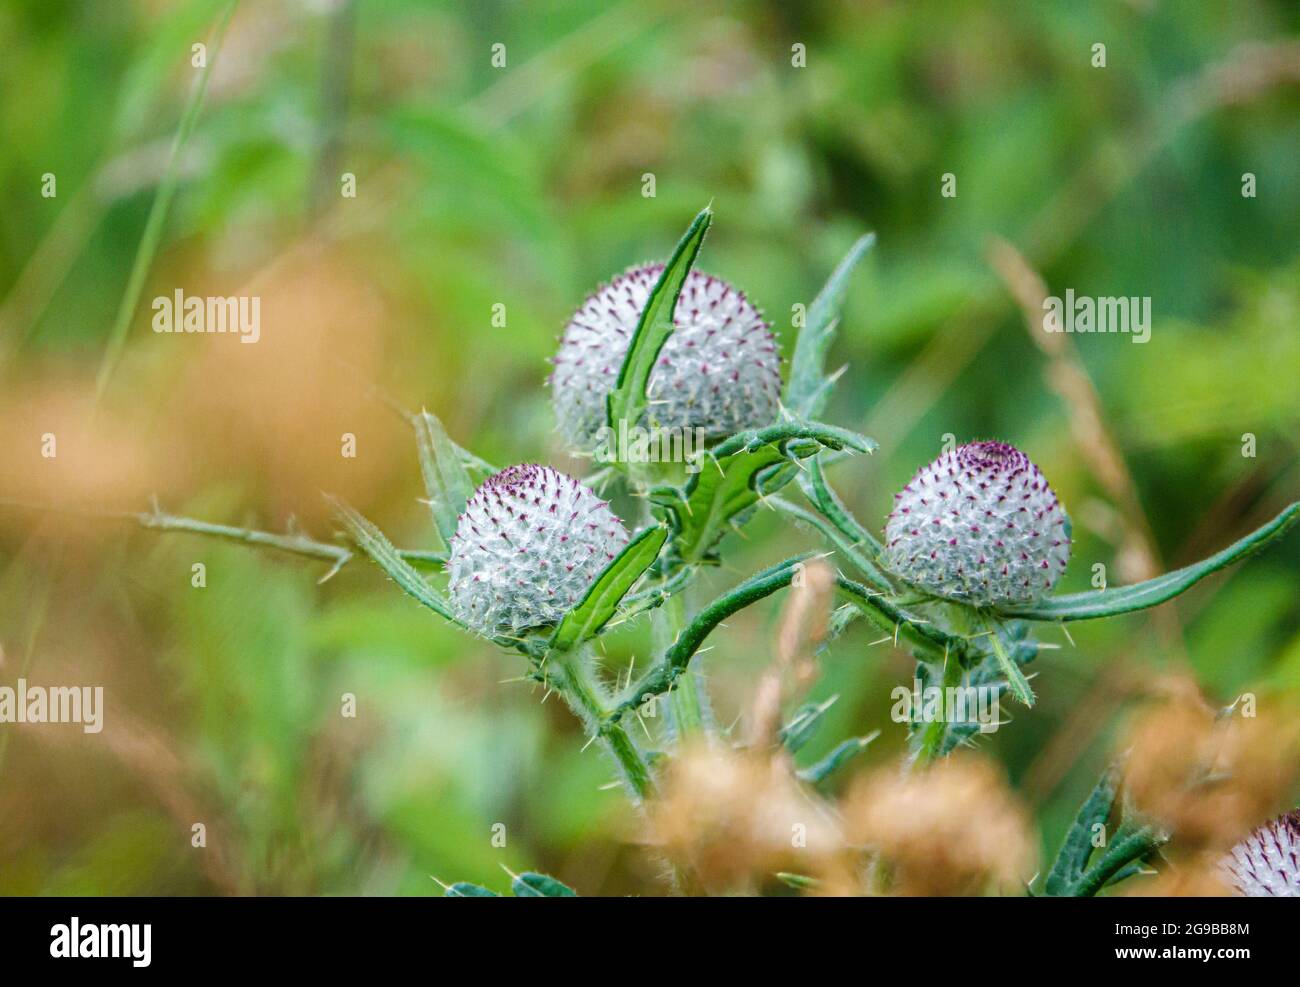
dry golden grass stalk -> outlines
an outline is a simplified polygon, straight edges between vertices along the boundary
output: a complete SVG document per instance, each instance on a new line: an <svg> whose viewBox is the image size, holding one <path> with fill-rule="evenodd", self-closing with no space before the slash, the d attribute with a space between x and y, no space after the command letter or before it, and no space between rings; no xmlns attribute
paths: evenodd
<svg viewBox="0 0 1300 987"><path fill-rule="evenodd" d="M827 636L834 588L835 573L822 559L813 559L800 567L785 605L777 635L777 658L758 681L751 711L749 738L751 747L762 748L774 744L779 730L782 705L791 686L799 693L805 691L817 677L816 652Z"/></svg>

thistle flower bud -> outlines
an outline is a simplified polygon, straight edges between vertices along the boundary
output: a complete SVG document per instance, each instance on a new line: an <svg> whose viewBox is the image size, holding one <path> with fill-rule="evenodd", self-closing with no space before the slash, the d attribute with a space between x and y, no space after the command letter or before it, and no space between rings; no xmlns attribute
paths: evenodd
<svg viewBox="0 0 1300 987"><path fill-rule="evenodd" d="M548 467L528 463L509 467L488 478L471 497L452 537L449 563L451 600L458 618L483 634L512 633L556 623L580 601L593 582L630 539L622 523L593 492L573 478Z"/></svg>
<svg viewBox="0 0 1300 987"><path fill-rule="evenodd" d="M978 442L957 447L917 472L899 494L885 526L886 564L904 580L938 595L976 605L1035 601L1050 591L1068 564L1071 544L1068 517L1037 467L1016 447L1000 442Z"/></svg>
<svg viewBox="0 0 1300 987"><path fill-rule="evenodd" d="M702 428L711 436L769 424L777 417L781 385L779 352L768 323L744 295L726 282L693 270L686 277L675 311L675 329L661 349L647 388L651 403L647 416L663 428ZM606 397L615 385L639 319L664 265L656 264L632 268L589 296L565 327L551 378L554 408L562 437L574 448L591 449L606 418Z"/></svg>
<svg viewBox="0 0 1300 987"><path fill-rule="evenodd" d="M1300 810L1294 810L1254 830L1245 840L1233 847L1221 867L1226 882L1244 896L1275 896L1300 897Z"/></svg>

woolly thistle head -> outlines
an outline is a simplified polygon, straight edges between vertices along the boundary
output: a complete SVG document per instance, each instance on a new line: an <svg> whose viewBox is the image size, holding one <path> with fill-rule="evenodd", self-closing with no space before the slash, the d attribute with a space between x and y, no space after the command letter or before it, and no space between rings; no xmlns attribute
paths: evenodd
<svg viewBox="0 0 1300 987"><path fill-rule="evenodd" d="M1300 810L1294 810L1254 830L1245 840L1233 847L1221 865L1224 879L1243 896L1277 896L1300 897Z"/></svg>
<svg viewBox="0 0 1300 987"><path fill-rule="evenodd" d="M975 605L1034 601L1049 592L1067 566L1071 543L1068 517L1037 467L1016 447L1000 442L978 442L960 446L918 471L898 495L885 527L886 565L903 579L934 594Z"/></svg>
<svg viewBox="0 0 1300 987"><path fill-rule="evenodd" d="M674 314L675 328L662 347L647 388L651 406L646 416L663 428L703 428L708 435L723 435L772 423L777 417L781 384L779 351L769 325L743 294L724 281L692 270L685 280ZM606 397L615 386L637 323L664 266L656 264L631 268L587 298L565 327L550 380L557 420L562 437L574 448L591 450L606 419Z"/></svg>
<svg viewBox="0 0 1300 987"><path fill-rule="evenodd" d="M514 465L489 477L470 498L451 541L449 585L454 611L467 625L484 634L517 634L529 628L556 623L580 601L596 578L630 539L620 519L589 489L570 476L540 465Z"/></svg>

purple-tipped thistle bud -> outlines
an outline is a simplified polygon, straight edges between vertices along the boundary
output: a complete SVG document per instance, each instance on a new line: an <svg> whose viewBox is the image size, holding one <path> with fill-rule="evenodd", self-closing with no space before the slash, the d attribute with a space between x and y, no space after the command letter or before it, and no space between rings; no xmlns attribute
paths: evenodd
<svg viewBox="0 0 1300 987"><path fill-rule="evenodd" d="M621 520L589 489L570 476L540 465L514 465L489 477L470 498L451 541L449 588L455 613L464 623L484 634L517 634L527 629L556 623L580 601L596 578L630 540Z"/></svg>
<svg viewBox="0 0 1300 987"><path fill-rule="evenodd" d="M726 282L693 270L686 277L675 311L675 329L661 349L647 389L651 404L647 416L662 428L703 428L708 435L726 435L743 429L767 425L776 420L781 387L780 354L768 323L744 295ZM656 264L632 268L588 297L564 329L551 378L554 406L561 436L575 449L591 449L606 418L606 398L615 385L639 319L664 265Z"/></svg>
<svg viewBox="0 0 1300 987"><path fill-rule="evenodd" d="M1222 863L1222 869L1226 882L1244 896L1275 896L1300 897L1300 810L1294 810L1258 828L1232 849Z"/></svg>
<svg viewBox="0 0 1300 987"><path fill-rule="evenodd" d="M1033 602L1049 592L1067 566L1071 545L1069 519L1037 467L1016 447L1001 442L978 442L960 446L918 471L898 495L885 527L886 565L904 580L934 594L978 606L1000 603Z"/></svg>

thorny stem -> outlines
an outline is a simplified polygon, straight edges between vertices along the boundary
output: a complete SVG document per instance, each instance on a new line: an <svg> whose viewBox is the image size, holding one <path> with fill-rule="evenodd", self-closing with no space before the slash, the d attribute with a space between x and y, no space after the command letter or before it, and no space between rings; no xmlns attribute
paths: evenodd
<svg viewBox="0 0 1300 987"><path fill-rule="evenodd" d="M166 513L156 506L146 512L122 512L31 504L8 500L0 500L0 506L12 506L26 509L63 512L81 516L133 522L146 529L171 532L181 532L219 538L255 546L270 548L304 557L320 559L334 564L320 582L326 581L354 558L355 554L350 548L338 544L318 541L298 531L292 530L283 534L214 523ZM398 554L406 561L416 565L438 566L446 562L445 554L432 551L398 549Z"/></svg>
<svg viewBox="0 0 1300 987"><path fill-rule="evenodd" d="M697 674L694 668L688 668L678 679L668 694L671 721L678 740L705 732L705 723L701 705ZM680 636L684 627L684 608L681 594L667 599L653 619L652 634L656 653L664 655Z"/></svg>
<svg viewBox="0 0 1300 987"><path fill-rule="evenodd" d="M627 784L634 794L636 801L642 802L652 795L654 787L650 769L640 750L622 726L609 718L608 703L599 684L590 673L589 655L585 652L566 654L552 658L558 671L556 679L563 697L587 728L595 732L618 763Z"/></svg>
<svg viewBox="0 0 1300 987"><path fill-rule="evenodd" d="M678 738L705 733L707 724L701 701L702 686L697 669L689 668L678 679L669 694L669 706L671 721ZM685 613L681 593L666 597L658 611L651 617L652 643L657 656L664 656L680 636L685 625ZM629 471L629 483L637 493L643 494L650 485L644 471L633 466ZM648 497L640 496L641 511L640 524L655 523Z"/></svg>

